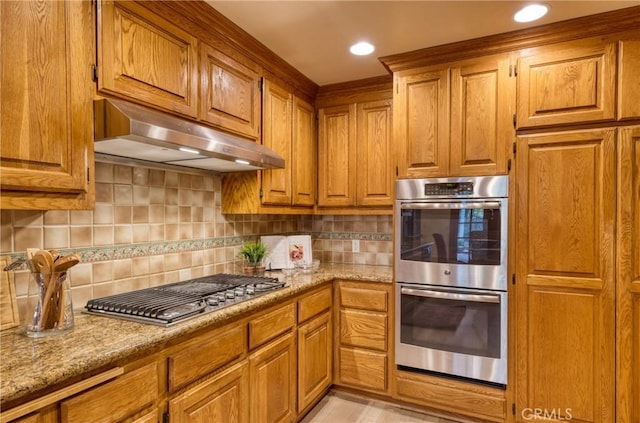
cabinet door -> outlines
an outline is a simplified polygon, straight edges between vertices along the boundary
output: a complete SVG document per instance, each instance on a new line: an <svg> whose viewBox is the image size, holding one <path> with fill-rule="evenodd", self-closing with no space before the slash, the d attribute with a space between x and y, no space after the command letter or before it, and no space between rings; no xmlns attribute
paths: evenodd
<svg viewBox="0 0 640 423"><path fill-rule="evenodd" d="M616 396L616 421L627 423L640 421L640 170L638 166L640 162L640 126L621 129L618 147L618 186L617 257L617 312L616 337L617 343Z"/></svg>
<svg viewBox="0 0 640 423"><path fill-rule="evenodd" d="M243 361L210 379L203 381L169 401L169 421L173 423L191 423L196 422L219 423L249 423L249 370L247 362Z"/></svg>
<svg viewBox="0 0 640 423"><path fill-rule="evenodd" d="M1 209L72 209L93 207L93 133L91 65L93 61L93 13L90 3L82 2L20 1L2 1L0 5L0 37L2 41L0 83L0 137Z"/></svg>
<svg viewBox="0 0 640 423"><path fill-rule="evenodd" d="M292 137L292 112L293 96L291 92L265 79L263 90L263 145L269 148L285 159L285 169L270 169L262 172L262 187L263 195L262 204L291 205L292 198L291 191L292 159L291 149Z"/></svg>
<svg viewBox="0 0 640 423"><path fill-rule="evenodd" d="M296 415L296 350L294 334L288 334L267 345L251 355L249 359L250 373L250 419L251 423L292 422Z"/></svg>
<svg viewBox="0 0 640 423"><path fill-rule="evenodd" d="M355 104L348 105L322 108L319 112L318 168L318 206L355 206L356 182L356 108Z"/></svg>
<svg viewBox="0 0 640 423"><path fill-rule="evenodd" d="M554 421L572 419L583 422L614 422L615 297L614 270L615 236L615 129L605 129L519 137L516 246L518 253L516 260L516 389L516 421L529 421L533 409L556 411Z"/></svg>
<svg viewBox="0 0 640 423"><path fill-rule="evenodd" d="M472 176L498 174L507 173L507 160L510 146L515 135L512 119L515 109L515 76L509 76L509 55L504 55L472 60L451 70L451 127L450 174L457 176Z"/></svg>
<svg viewBox="0 0 640 423"><path fill-rule="evenodd" d="M394 143L396 143L399 178L411 178L441 176L448 176L449 145L449 68L437 70L426 70L418 72L413 71L406 73L402 72L394 76L396 89L393 101L394 109L393 115Z"/></svg>
<svg viewBox="0 0 640 423"><path fill-rule="evenodd" d="M330 312L326 312L298 328L298 412L301 412L330 387L332 380L332 322Z"/></svg>
<svg viewBox="0 0 640 423"><path fill-rule="evenodd" d="M640 35L636 35L636 39L621 41L618 49L619 58L618 119L630 119L640 117L640 39Z"/></svg>
<svg viewBox="0 0 640 423"><path fill-rule="evenodd" d="M517 124L519 128L566 124L595 121L611 120L615 118L615 92L616 70L615 43L603 43L600 39L596 38L534 48L526 51L527 56L520 59L518 77Z"/></svg>
<svg viewBox="0 0 640 423"><path fill-rule="evenodd" d="M197 50L197 39L177 26L133 2L119 2L105 1L98 3L98 89L102 92L114 94L196 118L197 116L197 93L198 87Z"/></svg>
<svg viewBox="0 0 640 423"><path fill-rule="evenodd" d="M293 110L293 134L291 154L292 182L292 206L313 206L315 203L316 187L316 147L315 124L315 111L312 105L297 97L294 97Z"/></svg>
<svg viewBox="0 0 640 423"><path fill-rule="evenodd" d="M260 128L260 97L259 84L260 78L257 72L208 45L202 44L200 48L200 77L201 87L200 91L201 101L199 117L204 121L229 131L238 133L254 139L259 138Z"/></svg>
<svg viewBox="0 0 640 423"><path fill-rule="evenodd" d="M357 198L356 202L358 206L393 206L393 183L395 179L393 164L393 158L391 138L392 126L392 100L384 100L357 104L357 183L356 190Z"/></svg>

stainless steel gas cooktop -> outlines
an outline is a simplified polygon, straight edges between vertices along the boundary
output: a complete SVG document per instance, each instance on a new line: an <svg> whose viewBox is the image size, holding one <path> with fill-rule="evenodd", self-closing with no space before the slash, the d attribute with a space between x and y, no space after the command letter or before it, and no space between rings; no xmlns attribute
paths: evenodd
<svg viewBox="0 0 640 423"><path fill-rule="evenodd" d="M85 307L86 313L113 317L162 326L169 326L197 316L248 300L255 297L277 289L283 288L286 284L275 278L249 276L229 274L219 274L200 278L90 300Z"/></svg>

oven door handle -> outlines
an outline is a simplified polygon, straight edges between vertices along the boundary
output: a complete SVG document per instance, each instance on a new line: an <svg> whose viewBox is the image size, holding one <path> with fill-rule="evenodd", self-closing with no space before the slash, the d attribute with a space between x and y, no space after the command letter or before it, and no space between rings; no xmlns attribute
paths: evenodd
<svg viewBox="0 0 640 423"><path fill-rule="evenodd" d="M500 202L492 201L487 201L485 202L439 202L417 203L404 203L399 207L403 210L420 209L479 209L483 208L500 209Z"/></svg>
<svg viewBox="0 0 640 423"><path fill-rule="evenodd" d="M469 294L455 293L427 290L417 289L401 288L401 294L411 295L430 298L476 302L487 303L500 303L500 295L489 295Z"/></svg>

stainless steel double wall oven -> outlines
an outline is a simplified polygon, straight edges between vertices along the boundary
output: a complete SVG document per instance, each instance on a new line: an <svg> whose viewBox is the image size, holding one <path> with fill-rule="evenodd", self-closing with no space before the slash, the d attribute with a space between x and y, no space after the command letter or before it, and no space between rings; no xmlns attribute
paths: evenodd
<svg viewBox="0 0 640 423"><path fill-rule="evenodd" d="M507 379L507 272L508 176L489 176L485 177L418 179L398 180L396 184L395 223L396 339L396 363L400 369L427 371L504 386Z"/></svg>

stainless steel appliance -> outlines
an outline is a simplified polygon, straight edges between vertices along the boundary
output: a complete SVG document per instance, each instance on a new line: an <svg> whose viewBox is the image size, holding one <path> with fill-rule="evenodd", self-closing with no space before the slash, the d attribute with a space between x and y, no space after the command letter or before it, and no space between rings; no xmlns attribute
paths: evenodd
<svg viewBox="0 0 640 423"><path fill-rule="evenodd" d="M145 107L121 100L111 99L102 99L94 102L95 131L95 153L131 158L170 165L182 166L221 172L234 172L273 168L284 168L285 160L273 151L256 142Z"/></svg>
<svg viewBox="0 0 640 423"><path fill-rule="evenodd" d="M507 302L508 176L398 180L396 186L395 220L396 342L396 364L401 368L432 372L500 385L506 385Z"/></svg>
<svg viewBox="0 0 640 423"><path fill-rule="evenodd" d="M212 312L231 305L236 304L277 289L283 288L285 283L275 278L225 274L218 274L199 278L90 300L85 307L86 313L119 318L162 326L169 326L208 312Z"/></svg>

